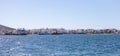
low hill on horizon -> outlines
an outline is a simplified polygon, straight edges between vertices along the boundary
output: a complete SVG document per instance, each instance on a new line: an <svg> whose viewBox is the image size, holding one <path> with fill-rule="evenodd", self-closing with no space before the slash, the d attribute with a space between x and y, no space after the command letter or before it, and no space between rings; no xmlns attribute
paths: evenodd
<svg viewBox="0 0 120 56"><path fill-rule="evenodd" d="M16 29L6 26L0 24L0 34L3 34L7 32L11 32L15 30L16 30Z"/></svg>

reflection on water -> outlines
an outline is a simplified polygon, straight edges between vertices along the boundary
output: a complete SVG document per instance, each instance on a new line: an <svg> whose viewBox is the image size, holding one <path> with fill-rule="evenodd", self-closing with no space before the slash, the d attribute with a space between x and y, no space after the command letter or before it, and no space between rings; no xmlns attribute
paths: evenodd
<svg viewBox="0 0 120 56"><path fill-rule="evenodd" d="M29 35L31 36L27 35L29 36L0 36L0 56L120 56L120 40L119 42L120 38L120 35Z"/></svg>

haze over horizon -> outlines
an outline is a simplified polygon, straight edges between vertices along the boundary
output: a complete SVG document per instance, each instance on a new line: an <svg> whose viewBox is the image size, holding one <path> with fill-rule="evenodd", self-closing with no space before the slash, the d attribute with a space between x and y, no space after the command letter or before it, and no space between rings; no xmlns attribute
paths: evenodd
<svg viewBox="0 0 120 56"><path fill-rule="evenodd" d="M49 28L61 28L72 29L76 29L81 28L79 29L88 28L98 29L111 28L115 28L120 29L120 0L0 0L0 24L11 27L16 28L24 28L28 29Z"/></svg>

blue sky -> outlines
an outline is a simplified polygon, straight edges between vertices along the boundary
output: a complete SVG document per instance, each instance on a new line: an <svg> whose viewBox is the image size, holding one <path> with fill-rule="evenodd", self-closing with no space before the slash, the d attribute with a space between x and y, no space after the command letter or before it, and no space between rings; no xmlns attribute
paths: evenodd
<svg viewBox="0 0 120 56"><path fill-rule="evenodd" d="M0 24L8 26L15 28L24 28L28 29L39 28L64 28L68 29L87 28L101 29L102 28L115 28L120 29L120 0L0 0Z"/></svg>

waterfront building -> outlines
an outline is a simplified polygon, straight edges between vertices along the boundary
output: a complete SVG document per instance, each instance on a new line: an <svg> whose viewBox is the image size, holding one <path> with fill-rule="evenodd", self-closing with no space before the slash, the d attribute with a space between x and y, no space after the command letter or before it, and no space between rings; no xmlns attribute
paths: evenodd
<svg viewBox="0 0 120 56"><path fill-rule="evenodd" d="M18 29L14 31L13 30L13 35L27 35L28 33L28 31L23 28L24 29Z"/></svg>

